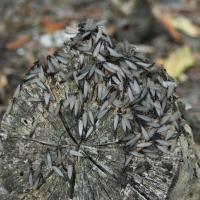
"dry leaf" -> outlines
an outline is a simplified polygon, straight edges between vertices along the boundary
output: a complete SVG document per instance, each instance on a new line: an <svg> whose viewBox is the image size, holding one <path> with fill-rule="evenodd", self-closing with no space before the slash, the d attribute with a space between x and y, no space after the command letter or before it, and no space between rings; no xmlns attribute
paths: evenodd
<svg viewBox="0 0 200 200"><path fill-rule="evenodd" d="M52 19L48 16L44 16L41 22L43 30L45 31L43 32L51 32L65 28L67 24L68 25L69 24L69 20L68 19L64 19L54 20Z"/></svg>
<svg viewBox="0 0 200 200"><path fill-rule="evenodd" d="M115 35L117 31L115 26L110 26L105 29L105 33L109 35L110 36L114 36Z"/></svg>
<svg viewBox="0 0 200 200"><path fill-rule="evenodd" d="M0 92L2 92L2 91L7 84L8 83L7 78L5 75L1 74L0 75Z"/></svg>
<svg viewBox="0 0 200 200"><path fill-rule="evenodd" d="M183 32L189 36L194 37L199 37L200 35L200 29L191 22L188 18L182 16L178 16L176 17L169 17L169 19L174 28Z"/></svg>
<svg viewBox="0 0 200 200"><path fill-rule="evenodd" d="M164 62L163 64L168 73L173 77L175 77L175 78L181 75L186 69L190 67L194 64L195 60L192 54L191 50L188 46L184 46L180 48L171 53L168 57Z"/></svg>
<svg viewBox="0 0 200 200"><path fill-rule="evenodd" d="M19 38L14 41L10 42L6 44L6 49L11 50L17 50L15 49L19 48L26 43L31 39L31 36L29 35L23 35L19 37Z"/></svg>
<svg viewBox="0 0 200 200"><path fill-rule="evenodd" d="M164 27L165 27L169 34L174 40L174 41L179 42L181 41L181 36L179 32L177 32L171 21L169 17L165 16L161 16L161 21Z"/></svg>

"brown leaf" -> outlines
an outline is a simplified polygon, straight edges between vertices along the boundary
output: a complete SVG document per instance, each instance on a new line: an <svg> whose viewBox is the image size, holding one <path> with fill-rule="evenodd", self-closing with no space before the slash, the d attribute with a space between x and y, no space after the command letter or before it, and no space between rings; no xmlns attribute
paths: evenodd
<svg viewBox="0 0 200 200"><path fill-rule="evenodd" d="M162 16L161 19L161 21L163 25L166 29L170 35L174 40L174 41L179 42L181 41L181 36L179 32L177 31L176 30L172 24L171 23L171 22L167 16Z"/></svg>
<svg viewBox="0 0 200 200"><path fill-rule="evenodd" d="M6 49L11 50L15 50L19 48L23 45L29 41L30 41L31 37L31 35L21 35L20 37L15 40L10 42L5 45Z"/></svg>
<svg viewBox="0 0 200 200"><path fill-rule="evenodd" d="M1 74L0 75L0 93L2 91L7 84L8 83L7 78L5 75Z"/></svg>
<svg viewBox="0 0 200 200"><path fill-rule="evenodd" d="M41 22L42 27L45 33L46 32L51 32L61 29L65 28L65 26L69 24L69 20L67 18L56 20L52 19L48 16L44 16Z"/></svg>
<svg viewBox="0 0 200 200"><path fill-rule="evenodd" d="M184 32L186 34L191 37L199 37L200 35L200 31L199 27L198 27L190 21L191 20L183 16L170 16L169 19L174 28L175 28L180 31Z"/></svg>
<svg viewBox="0 0 200 200"><path fill-rule="evenodd" d="M107 35L108 34L110 36L114 36L115 35L117 31L115 26L111 26L107 27L105 31Z"/></svg>

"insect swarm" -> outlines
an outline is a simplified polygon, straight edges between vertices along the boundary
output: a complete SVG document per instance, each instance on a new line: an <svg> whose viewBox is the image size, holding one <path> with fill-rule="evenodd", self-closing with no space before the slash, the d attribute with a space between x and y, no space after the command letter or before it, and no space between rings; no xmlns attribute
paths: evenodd
<svg viewBox="0 0 200 200"><path fill-rule="evenodd" d="M5 160L8 160L2 171L6 171L12 183L12 187L7 184L7 188L20 198L31 199L79 199L92 200L127 199L127 193L130 199L166 199L175 175L178 170L178 163L181 157L178 151L177 141L180 127L181 117L176 105L176 98L174 91L176 84L172 78L166 73L164 69L158 68L147 60L142 59L137 53L132 45L125 43L116 44L104 33L102 23L89 20L74 27L68 27L66 32L72 36L70 41L66 42L62 50L47 58L46 64L36 62L16 91L14 99L5 114L1 125L5 151ZM149 163L145 169L141 163ZM6 199L12 198L12 193ZM166 166L171 166L170 171ZM24 176L19 176L22 171Z"/></svg>

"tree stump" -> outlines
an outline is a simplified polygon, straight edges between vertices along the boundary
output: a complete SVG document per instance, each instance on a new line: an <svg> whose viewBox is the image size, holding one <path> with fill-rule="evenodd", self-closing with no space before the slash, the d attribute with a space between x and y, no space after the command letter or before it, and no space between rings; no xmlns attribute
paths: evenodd
<svg viewBox="0 0 200 200"><path fill-rule="evenodd" d="M197 154L190 129L184 122L179 112L174 91L176 85L174 81L163 69L159 69L153 64L139 56L132 46L127 43L114 45L110 38L103 32L100 24L88 21L75 28L68 28L68 33L74 35L62 51L56 53L52 56L48 56L45 61L37 61L17 89L4 116L1 124L0 163L0 200L28 200L32 199L43 200L65 199L86 200L127 200L131 200L200 199L192 194L189 185L191 181L197 181L200 173Z"/></svg>

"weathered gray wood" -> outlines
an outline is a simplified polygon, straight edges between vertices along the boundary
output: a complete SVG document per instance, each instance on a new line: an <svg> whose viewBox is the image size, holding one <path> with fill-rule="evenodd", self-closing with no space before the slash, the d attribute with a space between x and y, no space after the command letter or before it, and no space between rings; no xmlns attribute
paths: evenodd
<svg viewBox="0 0 200 200"><path fill-rule="evenodd" d="M105 49L100 49L101 45L89 46L84 46L81 41L91 33L105 40L106 35L102 35L94 24L89 22L85 25L81 25L88 31L82 33L73 40L60 56L56 59L48 57L46 64L36 63L23 82L17 89L13 99L10 104L1 124L0 163L0 199L5 200L31 199L46 200L63 199L88 200L92 199L103 200L111 199L116 200L161 200L196 199L189 197L191 191L187 184L193 181L198 181L199 173L199 156L195 148L189 128L185 124L185 130L180 129L185 123L174 113L177 109L173 92L173 82L162 70L158 70L153 66L136 57L130 46L126 47L126 56L132 59L127 61L128 65L123 68L116 59L127 59L122 56L125 51L110 49L106 54ZM126 72L126 81L132 81L132 88L128 90L124 83L120 83L121 80L125 81L122 75L117 74L122 68L126 71L130 70L130 74ZM161 98L163 100L153 102L150 95L146 95L148 90L151 90L151 95L157 95L157 99ZM162 75L169 81L164 83L172 86L161 87ZM163 131L166 127L175 131L165 140L168 129ZM140 74L149 72L150 81ZM143 111L147 109L154 109L154 113ZM161 105L166 105L167 109L162 110ZM111 40L106 40L108 44L112 47ZM152 133L152 127L156 128L156 133ZM158 92L152 91L151 88L157 88ZM105 62L107 54L112 54ZM108 81L109 76L114 76L112 80ZM135 86L134 81L141 78ZM93 69L94 65L102 67ZM116 114L121 116L119 122ZM110 87L110 83L118 85ZM133 144L129 149L127 144ZM99 63L95 59L99 60L104 63ZM169 149L165 148L166 145L171 147ZM130 76L135 73L135 78ZM95 45L89 41L89 45ZM151 120L152 114L155 119ZM90 71L86 72L89 66ZM98 42L98 38L93 39ZM169 114L170 118L166 120Z"/></svg>

